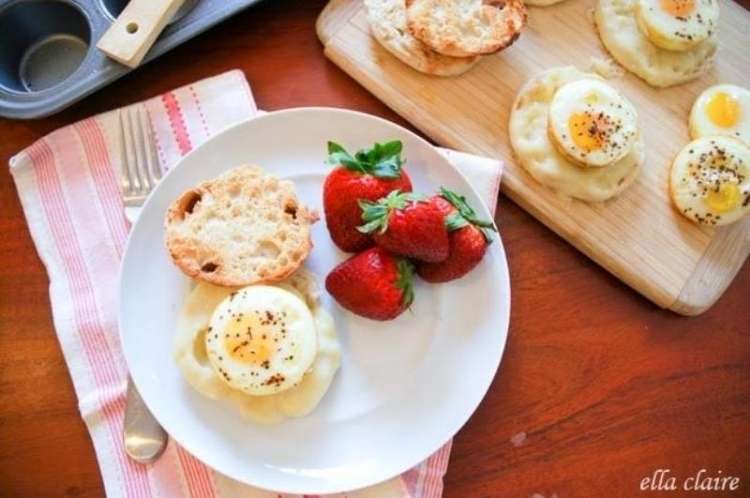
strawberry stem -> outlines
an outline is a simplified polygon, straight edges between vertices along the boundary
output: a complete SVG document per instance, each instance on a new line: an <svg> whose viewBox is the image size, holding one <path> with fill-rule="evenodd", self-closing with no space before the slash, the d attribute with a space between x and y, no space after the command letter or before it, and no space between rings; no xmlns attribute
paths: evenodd
<svg viewBox="0 0 750 498"><path fill-rule="evenodd" d="M359 172L363 174L369 174L382 179L400 179L403 162L401 155L403 146L401 141L396 140L383 143L375 143L371 148L358 151L352 156L344 147L330 140L327 145L328 153L328 163L332 165L340 165L350 170Z"/></svg>

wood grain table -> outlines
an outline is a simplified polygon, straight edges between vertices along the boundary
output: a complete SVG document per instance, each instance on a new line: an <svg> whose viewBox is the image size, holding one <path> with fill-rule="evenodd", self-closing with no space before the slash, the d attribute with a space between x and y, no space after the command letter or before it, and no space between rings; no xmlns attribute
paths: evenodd
<svg viewBox="0 0 750 498"><path fill-rule="evenodd" d="M706 315L686 319L658 309L573 249L501 195L497 218L509 258L512 283L512 308L509 340L501 368L484 402L455 439L445 486L445 498L558 496L582 498L650 496L750 496L750 265L746 263L724 296ZM78 412L73 388L53 329L48 297L48 279L32 244L7 166L0 168L0 498L100 497L105 495L90 440ZM154 95L198 79L237 67L245 71L261 108L272 110L294 106L322 105L358 109L406 124L323 57L313 23L325 0L268 1L248 10L56 116L38 121L0 121L0 162L6 164L11 155L52 130L85 117ZM708 475L731 475L740 478L740 488L733 492L640 491L641 481L659 469L669 469L679 482L705 468Z"/></svg>

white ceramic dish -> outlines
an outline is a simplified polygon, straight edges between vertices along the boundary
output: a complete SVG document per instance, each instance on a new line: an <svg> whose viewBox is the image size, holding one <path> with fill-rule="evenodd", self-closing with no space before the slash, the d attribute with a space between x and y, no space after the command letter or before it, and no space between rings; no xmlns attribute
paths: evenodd
<svg viewBox="0 0 750 498"><path fill-rule="evenodd" d="M343 310L324 292L324 304L334 315L343 348L343 363L329 392L312 415L273 426L260 426L243 420L231 404L204 398L185 383L173 359L172 339L175 320L191 282L172 264L163 244L163 218L169 203L187 188L240 164L257 163L275 175L293 180L303 203L322 210L322 183L331 166L324 164L326 140L335 140L352 151L383 140L400 139L404 144L406 167L417 191L432 192L441 184L465 195L486 220L492 217L462 175L420 137L390 122L360 113L336 109L308 108L271 113L226 130L191 153L168 173L146 203L132 231L123 261L120 292L120 334L131 375L148 407L173 438L196 457L223 474L255 486L280 492L322 494L354 490L391 478L419 463L451 438L474 412L494 377L505 346L509 317L510 294L508 270L502 244L498 236L479 267L463 279L439 286L418 282L413 309L391 322L381 323L363 319ZM322 221L313 228L314 249L306 264L322 281L329 270L347 256L335 248Z"/></svg>

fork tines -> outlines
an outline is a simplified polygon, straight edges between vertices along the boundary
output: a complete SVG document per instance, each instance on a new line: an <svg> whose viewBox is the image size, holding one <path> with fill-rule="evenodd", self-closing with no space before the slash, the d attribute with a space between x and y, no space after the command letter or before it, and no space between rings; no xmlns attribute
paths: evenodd
<svg viewBox="0 0 750 498"><path fill-rule="evenodd" d="M121 181L125 205L140 205L162 177L162 173L149 121L142 104L136 104L120 109L119 116L121 133L122 161Z"/></svg>

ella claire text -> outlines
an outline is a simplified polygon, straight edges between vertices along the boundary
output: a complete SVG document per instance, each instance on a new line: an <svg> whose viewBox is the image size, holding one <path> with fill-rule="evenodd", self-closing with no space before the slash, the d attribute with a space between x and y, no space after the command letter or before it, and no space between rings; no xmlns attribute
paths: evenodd
<svg viewBox="0 0 750 498"><path fill-rule="evenodd" d="M709 474L707 469L702 469L690 476L685 478L680 481L676 476L671 475L671 469L656 469L651 476L647 476L642 479L640 483L640 491L675 491L679 490L688 491L734 491L740 489L740 478L735 476L724 475L722 470L718 470L715 474Z"/></svg>

